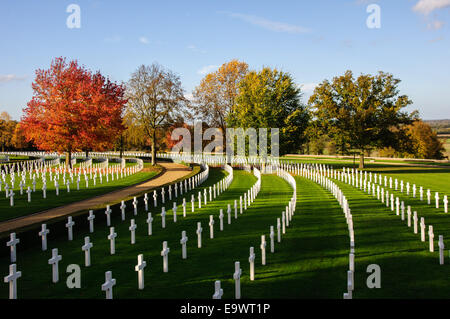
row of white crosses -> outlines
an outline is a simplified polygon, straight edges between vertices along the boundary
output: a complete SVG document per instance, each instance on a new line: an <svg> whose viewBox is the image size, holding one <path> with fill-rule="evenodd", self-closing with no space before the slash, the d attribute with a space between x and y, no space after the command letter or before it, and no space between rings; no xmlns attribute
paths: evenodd
<svg viewBox="0 0 450 319"><path fill-rule="evenodd" d="M83 168L78 168L78 176L75 169L66 170L60 166L54 170L55 175L53 175L53 168L45 165L44 168L40 170L36 169L36 173L32 173L33 169L29 168L29 179L32 185L27 186L25 169L21 174L21 179L19 185L20 191L20 195L22 195L24 191L24 187L27 187L27 201L31 203L31 198L32 192L35 192L37 183L36 174L39 179L39 173L41 173L42 185L42 197L47 199L47 178L46 174L48 169L50 180L53 181L56 195L59 196L60 190L60 173L63 178L62 185L66 187L67 193L70 193L70 185L76 183L78 191L80 189L81 173L83 173L86 185L86 188L89 188L89 181L92 180L94 187L96 186L97 176L98 176L100 183L103 184L103 176L106 176L106 182L109 182L109 174L111 174L111 180L114 181L114 175L116 175L116 179L119 179L119 171L120 173L120 179L136 173L142 169L142 163L131 167L121 168L117 165L114 167L87 169ZM6 178L3 170L3 180L5 183L5 195L10 201L10 206L14 206L14 196L16 195L13 190L14 188L15 175L14 170L11 174L11 188L5 180ZM66 171L70 175L66 180ZM77 175L76 181L74 183L74 177ZM0 179L0 191L1 189L2 183Z"/></svg>
<svg viewBox="0 0 450 319"><path fill-rule="evenodd" d="M9 282L10 286L10 299L17 299L17 279L21 277L21 272L17 272L15 263L17 258L16 247L20 242L15 233L10 233L10 240L7 244L11 251L11 257L10 274L5 278L5 282ZM59 279L58 263L62 260L62 256L58 254L58 248L52 249L52 258L47 262L52 265L52 280L55 284ZM85 267L91 266L91 250L93 246L89 236L84 237L84 244L81 248L85 255ZM106 282L101 288L106 291L107 298L112 298L112 287L116 284L113 278L111 272L106 272ZM41 250L47 251L47 237L50 232L46 224L41 224L41 230L38 234L41 238ZM202 173L195 175L190 183L194 188L207 179L209 172L209 168L208 165ZM139 280L138 279L139 289L143 289L144 284L143 279L143 268L145 268L145 263L142 259L142 255L139 255L137 268ZM114 231L114 227L110 227L110 233L107 237L110 242L110 253L115 255L115 240L118 234ZM167 246L167 242L163 242L163 250L161 254L163 257L163 271L168 272L168 257L169 249ZM71 215L65 225L68 232L68 240L73 241L73 228L75 224ZM180 243L182 244L182 258L187 259L186 243L187 241L186 231L183 231ZM129 228L131 236L131 244L136 244L135 233L137 226L134 219L131 219L131 224ZM90 234L94 232L94 223L95 215L91 209L87 218L89 225ZM233 169L230 167L226 169L230 172L222 186L228 187L233 177ZM153 219L150 212L147 218L149 236L152 234L152 223ZM110 226L110 218L111 210L109 204L105 212L107 219L107 225ZM134 214L137 215L137 200L135 196L133 201L134 209ZM124 204L122 200L122 218L124 221ZM146 210L149 208L146 202Z"/></svg>
<svg viewBox="0 0 450 319"><path fill-rule="evenodd" d="M280 169L281 170L277 170L277 174L288 182L293 189L293 195L286 209L287 214L283 213L283 221L287 215L287 220L290 220L294 214L296 201L296 183L293 177L285 171ZM241 283L240 279L242 275L242 270L240 267L240 261L235 261L235 270L233 277L235 284L235 299L241 299ZM256 257L254 247L250 247L249 259L250 275L250 279L251 281L255 280L255 261ZM261 251L261 264L266 266L266 248L267 244L265 235L261 235L261 243L260 247ZM271 253L275 253L275 238L274 227L270 225L270 231L269 235L270 239L270 249ZM213 295L213 299L221 299L223 292L220 286L220 281L215 281L215 291ZM278 242L281 243L281 235L280 218L277 219L278 225ZM254 174L260 179L260 172L254 168ZM285 228L283 226L283 233L285 232Z"/></svg>
<svg viewBox="0 0 450 319"><path fill-rule="evenodd" d="M400 200L399 196L394 198L394 194L389 194L389 190L385 190L382 186L380 192L380 185L382 181L381 175L374 174L374 180L371 184L372 174L370 171L368 182L365 177L364 180L363 185L360 184L368 194L371 194L383 203L393 212L395 211L396 215L400 217L403 222L405 219L405 202ZM406 206L407 214L407 226L412 227L411 216L413 221L413 230L416 235L418 232L418 224L419 218L415 210L412 214L411 206ZM353 171L351 174L348 168L343 168L344 172L340 175L338 171L337 179L343 182L346 182L355 187L359 187L353 183L353 178L349 178L353 175ZM445 246L443 240L443 235L439 235L439 240L438 244L439 250L439 261L441 265L444 264L444 252ZM433 225L428 225L429 251L434 252L434 236ZM426 232L425 217L420 218L421 241L426 242ZM387 177L384 176L385 185L387 185ZM403 181L400 182L400 189L402 192L402 188ZM390 178L389 183L392 187L392 178ZM428 190L428 200L430 200L430 195ZM358 169L356 170L356 176L358 176ZM435 201L438 208L438 200ZM368 175L366 171L364 175ZM349 176L346 180L345 176ZM361 172L359 175L362 178ZM379 184L376 183L378 179ZM409 187L407 183L407 190Z"/></svg>
<svg viewBox="0 0 450 319"><path fill-rule="evenodd" d="M338 179L355 187L366 190L366 186L375 185L383 186L392 190L399 191L403 194L405 192L407 196L411 196L416 199L417 189L416 184L410 185L410 183L402 180L399 182L397 178L394 179L385 175L364 171L364 174L361 171L344 167L342 174L338 174ZM435 208L440 209L440 200L441 198L439 192L435 192L434 196ZM448 214L448 196L444 195L442 198L444 212ZM431 201L432 194L430 189L427 189L426 193L427 199L427 204L431 205L432 199ZM419 196L421 202L424 198L424 189L421 185L419 188ZM363 182L363 175L365 180ZM358 183L358 178L359 180L359 186Z"/></svg>
<svg viewBox="0 0 450 319"><path fill-rule="evenodd" d="M52 266L52 280L55 284L59 279L58 263L62 260L62 256L58 254L57 248L52 250L52 257L48 261ZM254 173L259 179L248 193L248 202L246 197L245 203L246 207L251 204L258 193L260 188L260 172L254 168ZM93 244L90 240L89 236L84 237L84 244L81 248L85 255L85 267L91 266L91 251ZM11 262L16 262L16 245L20 242L15 233L11 233L11 239L7 244L11 249ZM112 298L112 287L116 283L112 278L111 273L107 272L106 277L107 279L103 287L107 294L107 298ZM40 233L42 250L47 251L47 237L50 232L46 224L42 224ZM167 245L167 242L163 242L163 248L161 255L163 258L163 271L168 273L168 255L170 250ZM110 253L115 255L115 240L118 234L114 231L114 227L110 227L110 233L107 238L110 240ZM65 226L68 231L68 241L73 240L73 227L75 223L70 215ZM182 258L186 260L187 256L186 245L188 238L183 230L180 242L182 246ZM143 264L141 255L139 255L138 260L142 261L135 267L139 268L139 289L143 289ZM16 282L21 274L16 276L14 271L8 276L12 291L16 291ZM94 222L95 216L91 209L87 218L89 225L89 232L94 233ZM133 218L129 228L131 235L131 244L135 244L135 231L137 226ZM224 184L224 188L228 186L231 182L233 177L233 169L229 166L225 168L229 173ZM152 235L152 223L153 219L150 212L148 214L148 234ZM110 207L108 206L106 212L108 226L110 223ZM198 242L199 249L201 246L201 231L196 230L199 237ZM235 215L237 214L236 201L235 202ZM9 296L16 298L16 293ZM137 214L136 208L134 213ZM132 202L136 203L136 199ZM242 212L242 204L241 206L241 214ZM201 230L201 222L199 226Z"/></svg>
<svg viewBox="0 0 450 319"><path fill-rule="evenodd" d="M294 165L289 165L283 164L282 167L289 171L293 172L311 180L325 188L333 194L333 195L338 201L343 211L348 226L350 246L349 261L349 269L347 272L347 291L343 295L343 299L352 299L352 296L354 288L354 275L355 267L354 263L355 257L355 240L354 235L353 220L350 208L347 200L341 189L329 178L333 175L333 170L323 165L298 164Z"/></svg>
<svg viewBox="0 0 450 319"><path fill-rule="evenodd" d="M247 210L247 204L249 205L253 202L260 190L261 184L261 173L257 168L253 168L253 173L257 178L257 182L254 184L249 192L244 194L246 199L248 194L249 201L245 200L246 205L244 210ZM240 261L235 261L235 272L233 273L233 277L235 284L235 299L241 299L241 282L242 270L240 267ZM255 258L254 247L250 247L250 254L249 258L250 270L250 279L254 281L255 267ZM223 291L220 281L215 281L215 290L212 299L221 299L223 295ZM261 243L262 265L266 265L266 246L265 235L261 235ZM214 239L214 220L213 215L210 215L210 220L209 224L210 228L210 239ZM201 223L199 222L197 227L198 243L198 248L201 248L201 231L202 233ZM223 210L221 209L219 214L220 224L220 231L223 231ZM274 253L274 245L273 226L271 226L271 252ZM228 204L228 224L231 224L231 213L230 204ZM237 214L236 199L235 202L235 219L237 219ZM242 214L242 196L240 196L241 209L240 213Z"/></svg>

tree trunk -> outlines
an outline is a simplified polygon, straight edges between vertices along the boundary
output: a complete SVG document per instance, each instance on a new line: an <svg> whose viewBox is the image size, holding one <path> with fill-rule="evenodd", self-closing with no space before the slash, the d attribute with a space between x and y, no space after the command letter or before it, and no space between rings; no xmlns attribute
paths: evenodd
<svg viewBox="0 0 450 319"><path fill-rule="evenodd" d="M72 168L71 161L71 152L70 150L66 152L66 167L68 168Z"/></svg>
<svg viewBox="0 0 450 319"><path fill-rule="evenodd" d="M151 134L151 143L152 151L151 157L152 155L152 160L151 164L154 165L155 165L156 161L156 132L154 129Z"/></svg>
<svg viewBox="0 0 450 319"><path fill-rule="evenodd" d="M89 150L86 150L85 153L85 157L88 158L89 152Z"/></svg>
<svg viewBox="0 0 450 319"><path fill-rule="evenodd" d="M364 150L361 150L360 154L359 169L363 169L364 167Z"/></svg>
<svg viewBox="0 0 450 319"><path fill-rule="evenodd" d="M120 158L124 157L123 156L123 150L124 146L123 148L124 144L123 139L123 135L121 135L120 140Z"/></svg>

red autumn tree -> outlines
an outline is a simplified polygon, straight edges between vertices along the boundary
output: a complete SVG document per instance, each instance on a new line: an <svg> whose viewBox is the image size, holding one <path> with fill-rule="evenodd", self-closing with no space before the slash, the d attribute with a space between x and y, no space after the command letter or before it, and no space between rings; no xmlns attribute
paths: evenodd
<svg viewBox="0 0 450 319"><path fill-rule="evenodd" d="M66 162L69 166L72 152L81 151L97 150L101 151L111 147L116 138L124 129L122 122L122 112L127 101L124 97L125 88L107 79L98 72L94 73L78 65L77 61L66 62L65 58L55 58L48 70L36 70L36 78L32 84L33 96L24 109L24 115L21 124L27 140L32 142L40 149L48 151L67 152Z"/></svg>

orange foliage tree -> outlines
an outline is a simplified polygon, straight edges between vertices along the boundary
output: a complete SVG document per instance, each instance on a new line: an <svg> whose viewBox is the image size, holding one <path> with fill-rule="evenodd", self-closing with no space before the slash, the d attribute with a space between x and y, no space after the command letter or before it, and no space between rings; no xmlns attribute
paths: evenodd
<svg viewBox="0 0 450 319"><path fill-rule="evenodd" d="M24 114L21 120L21 125L27 141L32 141L39 149L48 151L67 152L66 163L69 166L72 152L84 150L104 150L112 146L114 141L124 128L122 124L122 112L127 101L124 97L125 87L112 82L98 72L94 73L79 65L77 61L66 62L66 58L55 58L48 70L36 70L36 77L32 85L33 91L33 96L24 109Z"/></svg>

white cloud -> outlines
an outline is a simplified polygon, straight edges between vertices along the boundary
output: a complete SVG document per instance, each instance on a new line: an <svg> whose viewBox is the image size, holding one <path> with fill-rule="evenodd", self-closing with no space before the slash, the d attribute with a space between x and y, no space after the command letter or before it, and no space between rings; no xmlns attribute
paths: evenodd
<svg viewBox="0 0 450 319"><path fill-rule="evenodd" d="M239 19L243 21L263 28L269 30L277 32L282 32L298 34L301 33L307 33L311 31L306 28L300 26L269 20L264 18L251 15L244 14L238 13L226 13L231 17Z"/></svg>
<svg viewBox="0 0 450 319"><path fill-rule="evenodd" d="M432 30L436 30L441 29L444 25L445 23L441 21L435 20L427 24L428 29Z"/></svg>
<svg viewBox="0 0 450 319"><path fill-rule="evenodd" d="M436 10L445 8L450 7L450 0L419 0L413 8L414 11L427 15L432 12Z"/></svg>
<svg viewBox="0 0 450 319"><path fill-rule="evenodd" d="M143 36L142 35L139 39L139 42L143 44L149 44L149 39L147 37Z"/></svg>
<svg viewBox="0 0 450 319"><path fill-rule="evenodd" d="M26 79L28 77L24 76L20 76L13 74L8 74L6 75L0 75L0 83L6 83L16 81L22 81Z"/></svg>
<svg viewBox="0 0 450 319"><path fill-rule="evenodd" d="M214 65L207 65L209 66L205 66L201 68L201 69L196 72L201 75L205 75L218 68L220 66Z"/></svg>

